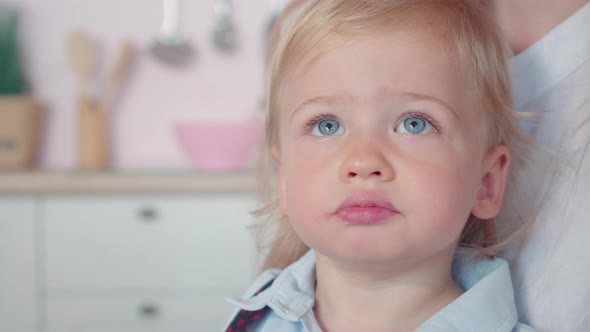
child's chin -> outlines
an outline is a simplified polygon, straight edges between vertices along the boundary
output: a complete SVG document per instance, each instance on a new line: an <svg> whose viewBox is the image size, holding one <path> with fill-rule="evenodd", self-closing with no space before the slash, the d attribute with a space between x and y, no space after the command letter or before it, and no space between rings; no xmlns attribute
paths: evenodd
<svg viewBox="0 0 590 332"><path fill-rule="evenodd" d="M393 264L397 261L404 260L404 257L408 257L408 253L404 253L398 248L384 248L374 243L368 243L361 246L350 245L343 248L333 248L332 250L328 250L324 255L335 261L348 264L352 264L361 266L366 265L386 265Z"/></svg>

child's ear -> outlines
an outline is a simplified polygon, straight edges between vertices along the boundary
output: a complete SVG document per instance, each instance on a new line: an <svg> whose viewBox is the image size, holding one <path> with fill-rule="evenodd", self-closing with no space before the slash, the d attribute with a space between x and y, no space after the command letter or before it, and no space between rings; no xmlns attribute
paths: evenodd
<svg viewBox="0 0 590 332"><path fill-rule="evenodd" d="M509 149L505 146L498 146L488 152L482 164L482 175L480 181L480 186L472 212L475 217L485 220L495 217L499 212L502 205L503 198L507 180L508 171L510 163L510 154Z"/></svg>
<svg viewBox="0 0 590 332"><path fill-rule="evenodd" d="M278 193L281 213L285 215L287 214L286 189L286 179L285 181L283 166L281 153L278 147L271 147L271 154L277 168L278 177L277 179Z"/></svg>

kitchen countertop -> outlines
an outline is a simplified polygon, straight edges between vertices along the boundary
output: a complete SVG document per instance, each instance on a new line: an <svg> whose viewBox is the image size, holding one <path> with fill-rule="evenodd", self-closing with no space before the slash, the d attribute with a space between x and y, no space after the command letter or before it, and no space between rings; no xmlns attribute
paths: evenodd
<svg viewBox="0 0 590 332"><path fill-rule="evenodd" d="M103 193L107 194L128 193L212 193L237 192L256 192L256 178L253 171L208 173L194 172L149 172L15 172L0 172L0 194L34 194Z"/></svg>

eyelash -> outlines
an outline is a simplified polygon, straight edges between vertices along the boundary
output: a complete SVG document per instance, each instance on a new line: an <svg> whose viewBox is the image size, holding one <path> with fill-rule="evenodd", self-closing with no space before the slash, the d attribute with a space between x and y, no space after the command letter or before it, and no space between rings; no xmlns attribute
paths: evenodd
<svg viewBox="0 0 590 332"><path fill-rule="evenodd" d="M437 133L441 133L441 128L433 118L426 114L418 111L409 111L400 117L395 126L396 127L408 118L417 117L421 118L427 121L434 128ZM334 120L340 122L340 121L336 116L328 114L321 113L321 114L311 119L305 123L304 129L304 133L307 134L311 133L311 132L318 123L324 120Z"/></svg>
<svg viewBox="0 0 590 332"><path fill-rule="evenodd" d="M334 120L340 122L340 121L336 116L323 113L307 121L304 127L304 133L306 134L310 134L318 123L324 120Z"/></svg>
<svg viewBox="0 0 590 332"><path fill-rule="evenodd" d="M401 123L407 119L409 118L416 117L421 118L425 120L434 128L437 133L441 133L441 128L438 124L433 118L426 114L418 111L409 111L400 117L396 124L396 127Z"/></svg>

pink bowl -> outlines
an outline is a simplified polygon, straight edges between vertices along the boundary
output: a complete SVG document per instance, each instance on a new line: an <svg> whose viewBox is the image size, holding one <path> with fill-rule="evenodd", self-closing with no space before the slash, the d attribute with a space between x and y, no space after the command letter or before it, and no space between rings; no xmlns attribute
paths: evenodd
<svg viewBox="0 0 590 332"><path fill-rule="evenodd" d="M179 123L174 126L176 136L181 147L191 162L192 166L200 170L223 171L244 169L251 162L258 147L263 128L261 121L251 121L241 122L227 122L211 123L197 122Z"/></svg>

